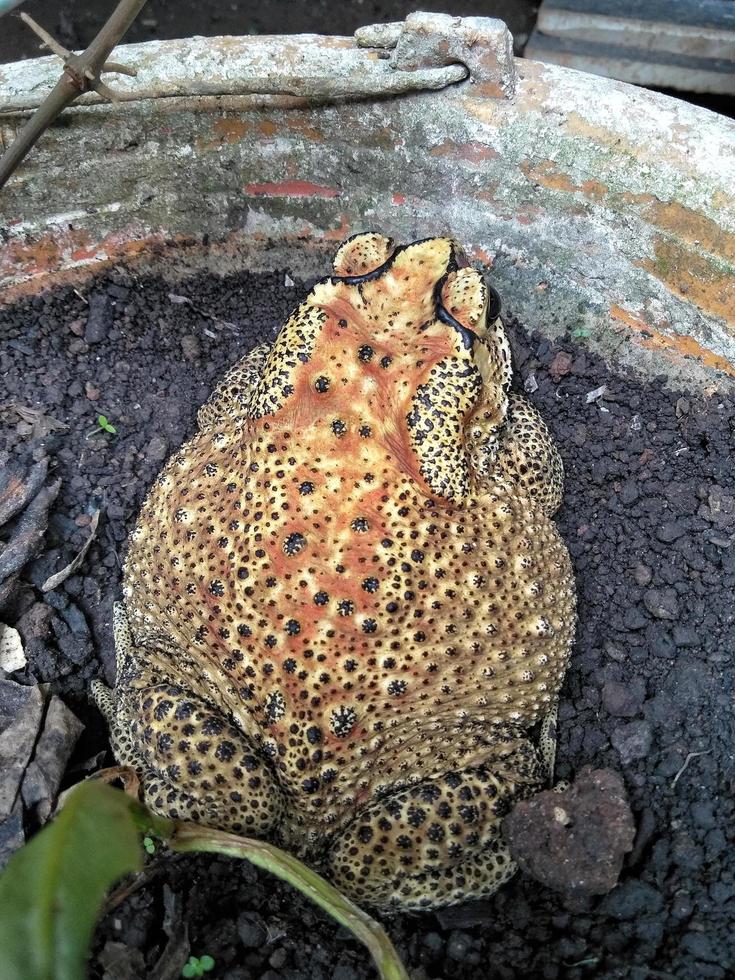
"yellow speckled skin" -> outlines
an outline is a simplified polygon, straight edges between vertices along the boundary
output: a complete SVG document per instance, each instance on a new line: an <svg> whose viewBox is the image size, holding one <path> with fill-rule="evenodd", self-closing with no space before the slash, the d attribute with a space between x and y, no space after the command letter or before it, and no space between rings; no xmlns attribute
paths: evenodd
<svg viewBox="0 0 735 980"><path fill-rule="evenodd" d="M433 239L398 248L381 235L361 235L345 243L336 255L334 275L318 283L284 326L272 348L258 348L228 374L199 415L199 432L169 460L144 504L130 543L124 578L124 608L117 611L118 679L114 694L97 684L94 695L108 718L118 759L139 769L147 802L159 812L280 840L324 868L340 887L362 902L385 909L434 907L494 891L514 870L499 832L501 818L515 801L546 785L550 754L528 735L535 723L551 718L567 662L575 623L573 578L567 553L550 517L561 499L562 468L547 429L530 405L511 391L510 354L494 295L450 239Z"/></svg>

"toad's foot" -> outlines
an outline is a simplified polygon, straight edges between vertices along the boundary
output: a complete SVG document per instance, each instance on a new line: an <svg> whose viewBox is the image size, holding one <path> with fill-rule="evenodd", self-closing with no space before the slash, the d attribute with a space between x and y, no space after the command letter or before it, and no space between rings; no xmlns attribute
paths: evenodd
<svg viewBox="0 0 735 980"><path fill-rule="evenodd" d="M454 772L395 791L369 806L335 839L329 857L330 875L338 887L357 901L386 910L391 908L412 909L432 908L491 894L513 875L516 868L501 834L501 820L515 802L544 787L546 768L530 742L523 740L504 759Z"/></svg>
<svg viewBox="0 0 735 980"><path fill-rule="evenodd" d="M142 800L155 812L164 817L196 821L225 830L265 836L282 822L283 797L266 756L223 714L181 686L164 682L141 664L141 650L136 647L122 604L115 604L113 614L118 676L128 678L129 685L112 692L99 680L92 681L91 695L108 724L112 749L120 767L131 767L139 774Z"/></svg>
<svg viewBox="0 0 735 980"><path fill-rule="evenodd" d="M204 701L174 685L166 684L128 690L122 700L115 702L107 688L97 681L93 688L93 696L109 724L114 753L121 764L133 766L140 774L143 801L156 813L167 818L191 820L232 832L264 837L280 824L283 816L282 794L264 756L257 752L246 736L220 713L211 709Z"/></svg>

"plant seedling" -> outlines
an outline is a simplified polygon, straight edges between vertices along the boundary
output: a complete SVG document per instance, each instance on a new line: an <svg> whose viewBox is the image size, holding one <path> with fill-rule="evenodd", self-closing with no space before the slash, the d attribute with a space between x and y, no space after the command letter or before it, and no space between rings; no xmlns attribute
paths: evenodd
<svg viewBox="0 0 735 980"><path fill-rule="evenodd" d="M182 969L181 977L188 978L202 977L206 973L212 970L215 964L214 960L211 956L207 955L196 957L192 955Z"/></svg>
<svg viewBox="0 0 735 980"><path fill-rule="evenodd" d="M156 849L155 844L153 840L150 836L145 836L142 841L145 851L150 855L154 854Z"/></svg>
<svg viewBox="0 0 735 980"><path fill-rule="evenodd" d="M99 425L101 429L111 434L117 434L117 430L115 426L111 424L106 416L100 413L97 420Z"/></svg>

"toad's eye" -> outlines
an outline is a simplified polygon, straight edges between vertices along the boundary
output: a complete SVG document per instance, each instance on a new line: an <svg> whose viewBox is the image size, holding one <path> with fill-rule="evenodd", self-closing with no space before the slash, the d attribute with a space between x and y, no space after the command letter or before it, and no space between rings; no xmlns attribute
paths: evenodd
<svg viewBox="0 0 735 980"><path fill-rule="evenodd" d="M501 300L499 295L495 289L491 286L487 284L486 285L488 295L487 300L487 323L493 323L499 316L501 312Z"/></svg>
<svg viewBox="0 0 735 980"><path fill-rule="evenodd" d="M501 306L500 298L495 289L486 282L482 274L474 268L467 266L451 272L440 282L438 293L438 303L452 319L479 336L484 336L487 326L495 321L500 314Z"/></svg>
<svg viewBox="0 0 735 980"><path fill-rule="evenodd" d="M471 348L474 337L486 337L488 300L490 292L481 273L473 268L466 266L450 272L437 285L436 295L438 316L442 320L453 325L461 332L464 346ZM497 295L493 289L492 296L497 300Z"/></svg>

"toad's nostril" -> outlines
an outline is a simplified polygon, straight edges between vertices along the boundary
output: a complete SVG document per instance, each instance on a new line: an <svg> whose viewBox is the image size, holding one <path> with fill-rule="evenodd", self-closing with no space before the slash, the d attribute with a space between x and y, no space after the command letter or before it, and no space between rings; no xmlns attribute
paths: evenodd
<svg viewBox="0 0 735 980"><path fill-rule="evenodd" d="M457 269L468 267L470 265L470 261L464 249L461 245L454 243L453 246L453 258Z"/></svg>

